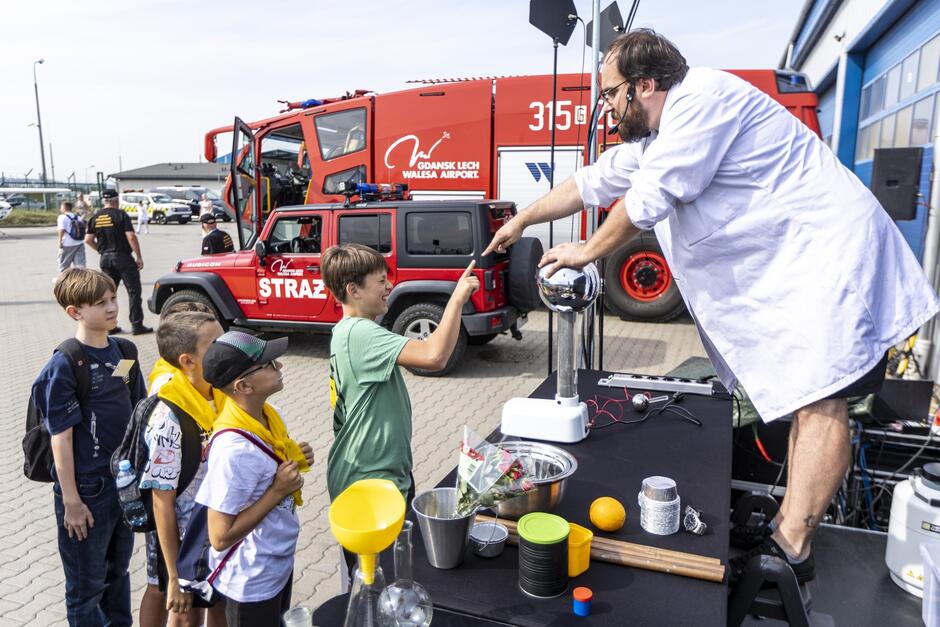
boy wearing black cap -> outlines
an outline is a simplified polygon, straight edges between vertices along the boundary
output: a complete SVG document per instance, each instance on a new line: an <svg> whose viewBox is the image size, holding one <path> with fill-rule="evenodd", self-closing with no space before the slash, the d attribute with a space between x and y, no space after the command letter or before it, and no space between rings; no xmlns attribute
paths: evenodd
<svg viewBox="0 0 940 627"><path fill-rule="evenodd" d="M207 473L195 499L208 507L208 534L212 548L209 567L219 572L212 586L227 599L225 611L229 627L280 625L280 616L290 605L293 563L299 526L295 507L301 504L302 473L308 470L313 461L313 452L308 443L292 441L278 412L266 400L283 388L281 365L277 360L287 349L287 337L268 341L240 332L228 332L219 337L206 352L203 362L203 374L206 381L224 392L229 399L214 424L214 434L209 446Z"/></svg>
<svg viewBox="0 0 940 627"><path fill-rule="evenodd" d="M88 222L85 243L100 255L100 268L117 286L123 281L128 294L133 335L151 333L154 329L144 326L141 291L140 271L144 265L138 240L131 220L127 213L118 208L118 192L112 189L105 189L102 194L104 208L94 214ZM108 332L113 335L122 332L119 326ZM132 256L132 252L136 257L136 262Z"/></svg>
<svg viewBox="0 0 940 627"><path fill-rule="evenodd" d="M204 237L202 243L202 254L205 255L232 252L234 252L234 246L231 237L226 233L217 228L215 216L211 213L203 213L200 217Z"/></svg>

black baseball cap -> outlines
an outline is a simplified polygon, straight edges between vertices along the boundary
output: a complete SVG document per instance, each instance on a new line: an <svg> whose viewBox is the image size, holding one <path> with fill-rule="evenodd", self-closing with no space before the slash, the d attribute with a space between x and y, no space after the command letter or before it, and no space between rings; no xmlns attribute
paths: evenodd
<svg viewBox="0 0 940 627"><path fill-rule="evenodd" d="M116 190L108 188L103 191L101 196L104 199L118 198L118 193Z"/></svg>
<svg viewBox="0 0 940 627"><path fill-rule="evenodd" d="M203 359L203 375L206 381L215 388L225 387L254 366L267 363L283 355L288 347L288 337L282 337L266 341L247 333L230 331L217 338L210 346Z"/></svg>
<svg viewBox="0 0 940 627"><path fill-rule="evenodd" d="M203 213L199 219L201 223L210 224L215 224L216 220L215 216L211 213Z"/></svg>

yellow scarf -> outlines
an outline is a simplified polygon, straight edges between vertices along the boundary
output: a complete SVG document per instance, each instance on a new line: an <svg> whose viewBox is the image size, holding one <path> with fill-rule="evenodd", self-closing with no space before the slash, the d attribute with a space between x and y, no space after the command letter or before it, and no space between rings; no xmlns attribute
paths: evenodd
<svg viewBox="0 0 940 627"><path fill-rule="evenodd" d="M172 375L180 371L162 358L159 358L155 363L148 378L148 390L152 394L152 387L155 380L160 377L166 374Z"/></svg>
<svg viewBox="0 0 940 627"><path fill-rule="evenodd" d="M215 404L215 410L210 404L195 388L186 376L180 371L174 368L172 378L159 389L158 396L176 405L190 415L205 432L211 432L217 416L226 404L227 397L220 391L212 388L213 399Z"/></svg>
<svg viewBox="0 0 940 627"><path fill-rule="evenodd" d="M281 460L292 460L298 463L300 472L307 472L310 468L298 444L290 438L283 421L277 412L269 404L265 404L263 410L269 425L267 429L257 420L229 398L214 424L214 431L220 431L224 429L236 429L247 432L257 437L267 444ZM303 505L300 489L293 494L296 505Z"/></svg>

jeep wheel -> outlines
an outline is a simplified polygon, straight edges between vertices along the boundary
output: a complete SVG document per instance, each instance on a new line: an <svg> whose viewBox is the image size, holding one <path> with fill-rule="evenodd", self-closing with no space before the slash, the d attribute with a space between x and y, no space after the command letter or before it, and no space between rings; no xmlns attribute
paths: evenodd
<svg viewBox="0 0 940 627"><path fill-rule="evenodd" d="M166 216L163 212L157 211L153 213L151 220L157 224L166 224L167 220Z"/></svg>
<svg viewBox="0 0 940 627"><path fill-rule="evenodd" d="M394 321L392 327L393 331L410 339L424 340L438 327L445 309L439 305L431 303L419 303L408 307L402 311ZM461 327L453 353L444 368L439 371L433 371L417 368L408 368L412 373L422 376L440 377L450 373L464 354L468 342L466 330Z"/></svg>
<svg viewBox="0 0 940 627"><path fill-rule="evenodd" d="M666 322L678 316L685 310L684 303L657 241L654 235L644 233L630 241L627 245L613 254L606 260L605 275L605 304L611 312L629 320L647 322Z"/></svg>
<svg viewBox="0 0 940 627"><path fill-rule="evenodd" d="M478 335L472 336L468 336L468 345L475 346L485 345L494 339L500 334L497 333L490 334Z"/></svg>
<svg viewBox="0 0 940 627"><path fill-rule="evenodd" d="M229 327L228 321L224 319L209 297L201 291L185 289L176 292L169 296L161 308L161 312L179 303L198 303L209 308L221 325L223 330L227 331Z"/></svg>

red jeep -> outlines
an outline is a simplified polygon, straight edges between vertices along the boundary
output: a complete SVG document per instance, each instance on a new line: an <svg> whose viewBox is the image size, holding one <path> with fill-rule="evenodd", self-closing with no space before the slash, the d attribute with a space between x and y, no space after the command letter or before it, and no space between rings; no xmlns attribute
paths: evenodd
<svg viewBox="0 0 940 627"><path fill-rule="evenodd" d="M482 344L507 331L520 340L519 328L526 320L526 313L539 305L534 278L542 247L536 238L523 238L508 254L480 256L496 230L516 213L514 203L485 200L404 200L404 194L383 194L364 192L363 201L279 207L268 214L260 234L256 233L257 216L248 206L248 221L237 215L241 251L179 261L174 272L159 278L147 303L154 314L179 301L197 301L212 306L223 326L235 325L259 331L297 331L328 332L342 316L341 306L325 288L319 268L321 253L333 244L359 243L372 247L385 256L394 288L388 300L389 311L380 322L392 331L421 340L435 329L457 280L473 258L481 287L464 307L460 334L453 355L444 370L433 374L444 375L457 365L468 344ZM236 197L234 205L243 208L247 205Z"/></svg>

